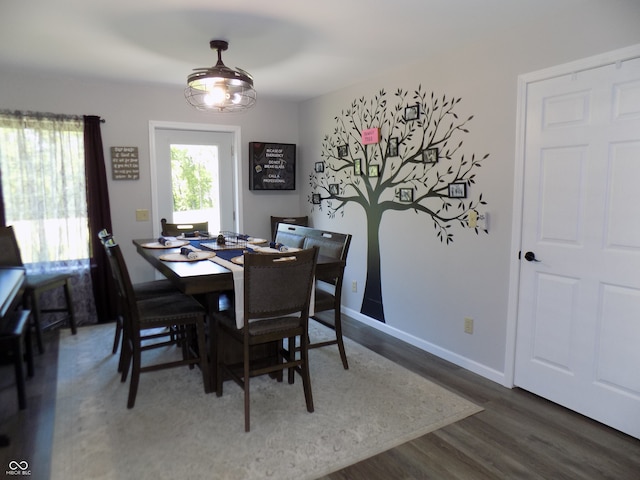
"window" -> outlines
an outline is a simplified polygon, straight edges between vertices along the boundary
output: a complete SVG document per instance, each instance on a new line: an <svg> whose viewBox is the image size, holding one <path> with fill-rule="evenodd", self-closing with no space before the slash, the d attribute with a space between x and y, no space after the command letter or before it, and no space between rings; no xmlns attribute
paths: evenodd
<svg viewBox="0 0 640 480"><path fill-rule="evenodd" d="M47 262L58 262L62 264L89 257L88 228L84 158L83 119L79 118L46 114L9 113L1 112L0 117L0 166L6 223L13 226L19 241L24 264Z"/></svg>

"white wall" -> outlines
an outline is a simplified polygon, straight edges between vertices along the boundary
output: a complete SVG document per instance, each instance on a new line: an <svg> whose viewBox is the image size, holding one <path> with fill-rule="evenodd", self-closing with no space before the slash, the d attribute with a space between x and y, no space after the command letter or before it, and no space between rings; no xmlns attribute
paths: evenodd
<svg viewBox="0 0 640 480"><path fill-rule="evenodd" d="M151 195L149 145L149 121L184 122L199 124L236 125L241 127L241 150L239 158L244 163L242 183L244 227L255 236L270 237L270 215L300 215L300 190L281 192L256 192L248 190L248 144L251 140L299 144L297 106L294 102L278 101L259 98L255 107L247 113L228 116L207 114L195 110L187 104L181 88L149 85L131 85L78 79L65 77L41 76L3 70L0 73L0 108L84 115L97 115L105 119L102 129L114 234L122 246L134 282L153 279L153 269L137 254L131 242L132 238L150 238L153 234L152 222L135 222L135 209L151 209ZM138 146L140 162L140 181L111 181L110 146ZM297 185L303 184L301 170L297 170Z"/></svg>
<svg viewBox="0 0 640 480"><path fill-rule="evenodd" d="M461 137L465 154L490 155L478 172L471 194L482 192L490 217L490 234L476 236L472 230L456 229L454 243L446 246L437 239L429 217L411 212L386 212L381 223L382 286L386 325L359 315L366 272L366 228L364 211L350 204L343 217L331 219L325 213L313 212L314 226L353 234L342 297L347 313L507 386L511 380L504 376L506 362L512 361L506 351L508 323L514 319L507 319L510 264L516 260L518 248L512 249L511 238L515 143L517 79L518 75L627 46L640 42L640 1L585 2L585 8L562 17L550 18L539 24L505 26L504 32L487 32L486 40L456 52L445 52L441 57L425 59L424 63L394 72L304 103L301 109L301 143L304 147L303 160L308 174L320 158L322 137L334 130L334 117L358 97L372 98L381 88L393 93L399 87L413 91L420 84L428 91L463 98L456 111L461 118L474 114L468 135ZM463 333L464 317L473 317L475 325L474 335ZM358 293L351 293L351 284L355 279L360 287Z"/></svg>

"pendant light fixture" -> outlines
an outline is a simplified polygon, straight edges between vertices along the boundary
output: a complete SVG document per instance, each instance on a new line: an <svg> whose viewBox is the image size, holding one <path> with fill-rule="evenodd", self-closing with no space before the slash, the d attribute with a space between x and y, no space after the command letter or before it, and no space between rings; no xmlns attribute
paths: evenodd
<svg viewBox="0 0 640 480"><path fill-rule="evenodd" d="M209 68L197 68L188 77L188 85L185 91L185 97L190 104L199 110L222 113L243 111L249 109L255 104L257 95L253 85L253 79L249 73L239 68L232 69L224 65L221 52L228 50L228 42L223 40L211 40L210 45L211 49L217 50L218 58L216 65Z"/></svg>

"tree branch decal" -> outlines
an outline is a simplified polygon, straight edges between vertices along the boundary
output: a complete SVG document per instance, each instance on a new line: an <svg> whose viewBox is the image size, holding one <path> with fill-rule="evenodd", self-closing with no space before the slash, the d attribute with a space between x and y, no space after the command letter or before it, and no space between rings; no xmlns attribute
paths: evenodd
<svg viewBox="0 0 640 480"><path fill-rule="evenodd" d="M322 143L323 168L315 170L309 177L311 193L308 199L314 209L325 212L332 219L338 214L344 216L344 207L351 202L362 206L366 214L368 231L367 276L361 313L384 322L380 272L379 228L383 214L388 211L412 211L432 222L437 238L446 245L454 241L453 227L458 226L466 229L469 212L487 204L481 192L473 199L449 197L449 184L464 184L468 190L475 183L476 171L490 155L465 157L462 150L463 141L458 139L469 132L468 127L474 115L461 119L455 111L462 98L430 95L419 86L413 93L398 88L389 101L384 89L369 100L361 96L334 118L335 127L332 133L324 136ZM363 132L372 128L380 128L380 140L376 143L362 144Z"/></svg>

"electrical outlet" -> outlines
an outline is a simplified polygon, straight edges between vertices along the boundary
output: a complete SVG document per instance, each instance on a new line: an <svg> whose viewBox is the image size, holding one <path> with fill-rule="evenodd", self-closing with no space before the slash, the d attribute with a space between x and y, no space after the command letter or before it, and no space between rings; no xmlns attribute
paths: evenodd
<svg viewBox="0 0 640 480"><path fill-rule="evenodd" d="M357 281L353 280L355 281L352 281L352 292L357 292Z"/></svg>
<svg viewBox="0 0 640 480"><path fill-rule="evenodd" d="M468 317L464 317L464 332L468 334L473 334L474 328L474 322L473 318Z"/></svg>

